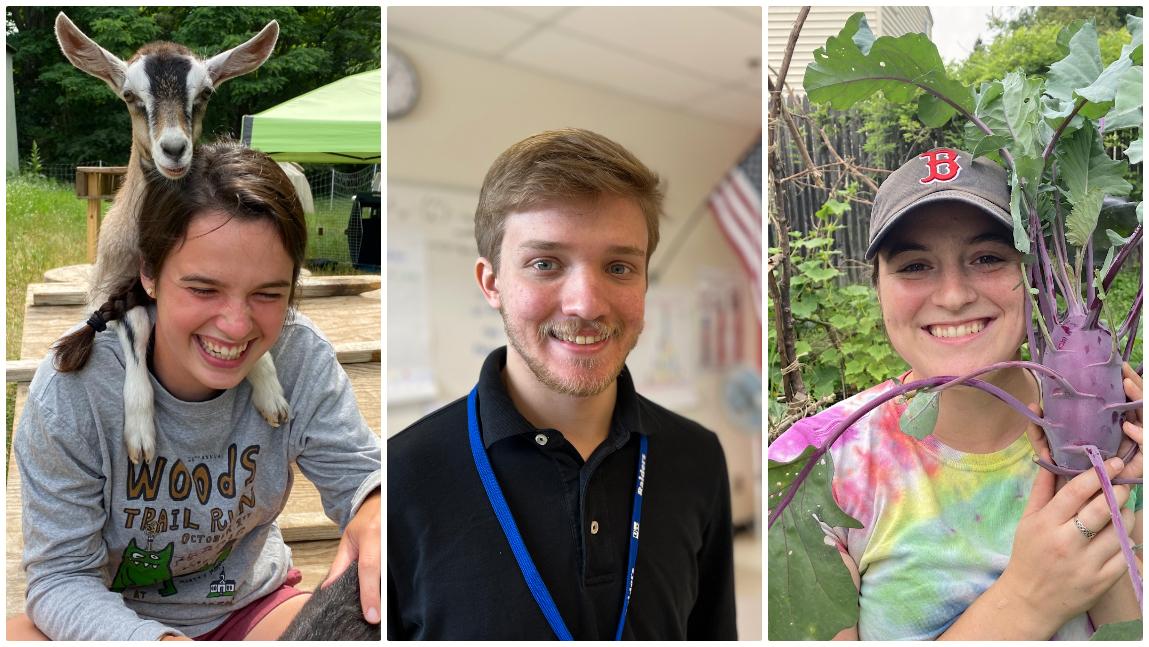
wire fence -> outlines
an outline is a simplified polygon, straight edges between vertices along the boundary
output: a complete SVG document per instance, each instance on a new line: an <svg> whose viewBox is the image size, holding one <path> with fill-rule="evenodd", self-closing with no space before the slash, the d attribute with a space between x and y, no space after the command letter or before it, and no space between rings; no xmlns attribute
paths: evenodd
<svg viewBox="0 0 1149 647"><path fill-rule="evenodd" d="M341 171L330 165L292 165L301 168L305 182L295 182L305 210L309 231L308 265L311 269L326 273L380 272L381 216L379 205L379 165L365 166L351 172ZM75 169L80 166L119 166L104 160L69 163L40 163L38 171L25 166L25 172L33 172L60 183L71 190L75 183Z"/></svg>

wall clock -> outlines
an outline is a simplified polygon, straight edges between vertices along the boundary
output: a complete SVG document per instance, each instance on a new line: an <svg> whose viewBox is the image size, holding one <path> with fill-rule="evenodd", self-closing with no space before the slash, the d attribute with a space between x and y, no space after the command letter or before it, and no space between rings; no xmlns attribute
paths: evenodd
<svg viewBox="0 0 1149 647"><path fill-rule="evenodd" d="M410 59L398 49L388 45L387 95L388 119L397 119L409 113L414 107L419 99L420 91L418 75Z"/></svg>

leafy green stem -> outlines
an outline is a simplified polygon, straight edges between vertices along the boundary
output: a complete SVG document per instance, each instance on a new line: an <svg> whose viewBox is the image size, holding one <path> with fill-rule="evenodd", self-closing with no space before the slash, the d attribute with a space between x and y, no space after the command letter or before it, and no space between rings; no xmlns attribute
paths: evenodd
<svg viewBox="0 0 1149 647"><path fill-rule="evenodd" d="M1131 252L1140 247L1140 243L1143 233L1142 224L1139 223L1131 234L1127 242L1123 244L1102 280L1101 285L1102 289L1108 290L1115 279L1119 271L1129 257ZM1095 307L1095 303L1090 302L1090 308Z"/></svg>

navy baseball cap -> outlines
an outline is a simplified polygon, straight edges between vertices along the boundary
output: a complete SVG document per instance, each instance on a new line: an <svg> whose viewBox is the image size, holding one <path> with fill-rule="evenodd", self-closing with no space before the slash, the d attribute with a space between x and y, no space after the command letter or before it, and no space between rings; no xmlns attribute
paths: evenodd
<svg viewBox="0 0 1149 647"><path fill-rule="evenodd" d="M871 214L869 242L865 258L870 261L876 254L885 236L901 218L920 206L938 201L953 200L977 206L1012 230L1013 224L1010 208L1010 188L1005 170L987 157L974 158L966 152L950 148L935 148L913 158L891 174L881 185L875 197Z"/></svg>

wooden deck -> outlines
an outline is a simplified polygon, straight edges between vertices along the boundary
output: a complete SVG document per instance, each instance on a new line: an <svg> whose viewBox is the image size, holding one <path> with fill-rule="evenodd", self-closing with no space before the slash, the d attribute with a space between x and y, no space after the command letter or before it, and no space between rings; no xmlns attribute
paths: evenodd
<svg viewBox="0 0 1149 647"><path fill-rule="evenodd" d="M341 363L349 377L362 413L368 425L377 435L381 435L381 293L379 276L350 276L346 277L304 277L300 308L335 345ZM17 383L14 429L24 406L28 386L37 365L57 338L87 316L82 280L86 277L86 265L48 271L45 278L53 283L31 284L27 290L21 360L7 362L6 381ZM294 466L295 480L289 503L279 518L280 529L292 548L296 567L303 571L304 578L301 588L312 588L322 581L334 556L338 541L338 529L323 513L318 491ZM6 616L23 613L25 581L20 562L23 548L20 477L14 462L9 459L6 485L6 579L7 585Z"/></svg>

